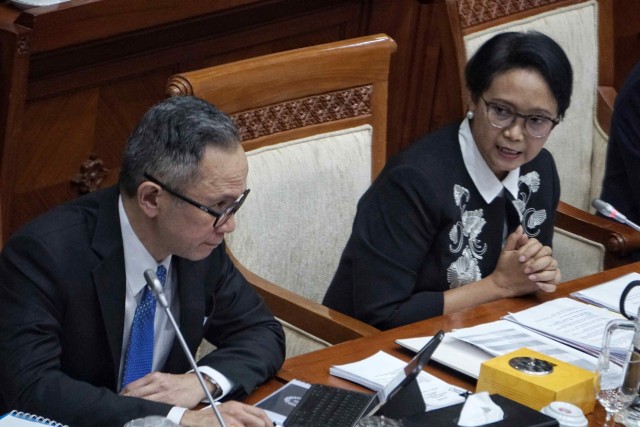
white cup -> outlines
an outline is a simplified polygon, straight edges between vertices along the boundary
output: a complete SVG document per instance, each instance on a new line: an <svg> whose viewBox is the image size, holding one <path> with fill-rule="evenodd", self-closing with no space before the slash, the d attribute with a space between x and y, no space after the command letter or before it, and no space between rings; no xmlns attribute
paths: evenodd
<svg viewBox="0 0 640 427"><path fill-rule="evenodd" d="M580 408L570 403L566 402L555 401L544 407L541 412L559 421L559 427L587 427L588 423L587 419Z"/></svg>

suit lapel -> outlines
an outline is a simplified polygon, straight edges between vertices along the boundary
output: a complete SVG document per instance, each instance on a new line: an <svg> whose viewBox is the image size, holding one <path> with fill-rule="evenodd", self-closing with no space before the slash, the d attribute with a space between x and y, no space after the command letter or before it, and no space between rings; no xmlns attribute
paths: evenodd
<svg viewBox="0 0 640 427"><path fill-rule="evenodd" d="M118 188L109 189L98 211L92 247L102 258L102 262L94 269L92 273L108 340L114 368L114 386L116 390L122 347L126 290L126 282L123 245L118 214ZM179 325L192 354L194 354L202 339L206 299L204 289L206 263L195 263L174 256L175 267L177 271L178 296L180 300L180 316ZM173 373L184 372L191 368L183 352L177 337L172 346L164 371Z"/></svg>
<svg viewBox="0 0 640 427"><path fill-rule="evenodd" d="M118 192L117 187L107 191L107 196L100 205L96 221L96 226L92 243L92 247L102 258L102 262L94 269L92 273L110 350L110 355L113 362L114 370L113 375L114 389L119 388L117 384L122 347L126 290L126 282L123 245L122 241L118 211Z"/></svg>
<svg viewBox="0 0 640 427"><path fill-rule="evenodd" d="M191 353L194 354L202 339L203 333L203 325L205 309L205 300L204 285L205 275L199 267L203 263L194 263L174 256L174 260L177 271L178 285L178 293L180 301L180 322L179 326L181 331L184 336ZM176 337L166 364L166 370L169 372L184 372L190 368L188 361L182 350L181 345Z"/></svg>

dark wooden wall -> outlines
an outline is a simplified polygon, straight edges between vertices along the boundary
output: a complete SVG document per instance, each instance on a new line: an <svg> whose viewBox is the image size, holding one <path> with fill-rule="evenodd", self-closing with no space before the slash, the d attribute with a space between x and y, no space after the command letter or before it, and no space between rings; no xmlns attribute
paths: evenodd
<svg viewBox="0 0 640 427"><path fill-rule="evenodd" d="M614 84L617 90L619 90L632 69L640 60L640 1L636 0L613 0L613 21L614 35L613 35L615 74Z"/></svg>
<svg viewBox="0 0 640 427"><path fill-rule="evenodd" d="M392 155L420 135L459 118L461 114L460 92L444 0L71 0L60 5L20 11L6 4L0 4L0 237L0 244L23 223L46 210L87 190L116 183L122 150L129 133L145 111L165 96L164 87L168 77L176 73L264 54L369 34L386 33L396 40L398 49L392 61L389 91L388 155ZM624 37L616 47L622 50L637 40L640 24L626 25ZM638 0L616 0L636 8ZM627 60L631 54L620 54Z"/></svg>

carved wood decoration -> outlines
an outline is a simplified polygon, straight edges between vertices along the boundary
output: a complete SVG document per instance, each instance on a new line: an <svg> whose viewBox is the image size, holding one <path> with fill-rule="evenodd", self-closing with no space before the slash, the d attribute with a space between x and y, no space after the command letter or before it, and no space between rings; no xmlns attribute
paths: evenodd
<svg viewBox="0 0 640 427"><path fill-rule="evenodd" d="M180 76L172 76L165 90L165 94L169 97L185 95L193 95L193 89L190 84L190 83Z"/></svg>
<svg viewBox="0 0 640 427"><path fill-rule="evenodd" d="M17 47L18 54L22 55L27 54L30 50L30 41L29 37L25 36L22 36L18 38Z"/></svg>
<svg viewBox="0 0 640 427"><path fill-rule="evenodd" d="M74 0L55 8L34 8L21 12L6 2L0 2L0 38L2 42L0 118L0 158L4 158L0 192L2 219L0 244L21 225L35 216L77 195L77 187L69 185L69 180L78 170L80 161L93 151L114 171L121 160L122 146L138 120L147 109L164 98L167 79L175 74L262 55L370 34L386 33L398 43L389 78L387 156L395 154L421 135L461 118L464 111L458 73L460 68L455 58L447 8L450 0L223 0L214 2L197 0L167 0L173 7L159 8L157 0ZM458 0L465 28L480 20L499 21L518 11L523 14L577 0ZM637 0L608 0L616 7L616 62L621 58L627 61L627 72L638 60ZM48 159L48 151L64 144L69 153L62 169L42 171L37 177L23 175L34 158ZM115 183L116 173L112 172L100 185L105 186ZM50 115L52 102L60 106L60 114ZM37 127L29 120L23 121L22 116L37 118ZM626 73L619 74L616 66L616 81L622 81ZM70 128L73 132L73 144L67 145ZM618 51L623 44L629 48Z"/></svg>
<svg viewBox="0 0 640 427"><path fill-rule="evenodd" d="M555 3L561 0L458 0L457 2L462 30L470 27L500 18L517 13L522 12L542 6Z"/></svg>
<svg viewBox="0 0 640 427"><path fill-rule="evenodd" d="M99 189L101 184L105 177L109 175L110 171L109 169L105 168L103 160L97 158L97 154L92 153L88 160L84 161L80 167L80 171L71 181L77 188L78 194L80 195L95 191Z"/></svg>
<svg viewBox="0 0 640 427"><path fill-rule="evenodd" d="M367 85L346 90L317 95L233 114L231 116L239 130L241 141L245 141L285 131L328 122L370 114L371 110L372 85Z"/></svg>

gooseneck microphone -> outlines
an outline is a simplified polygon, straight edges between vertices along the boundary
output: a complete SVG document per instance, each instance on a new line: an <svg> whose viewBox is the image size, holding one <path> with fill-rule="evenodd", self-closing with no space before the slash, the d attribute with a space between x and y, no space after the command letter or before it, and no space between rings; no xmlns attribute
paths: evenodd
<svg viewBox="0 0 640 427"><path fill-rule="evenodd" d="M147 283L147 285L154 295L156 299L164 309L175 331L183 350L189 361L207 398L211 404L211 407L221 427L226 427L221 415L216 406L214 400L207 387L194 359L189 350L186 342L169 308L168 302L164 294L162 284L152 269L149 269L144 272L144 277Z"/></svg>
<svg viewBox="0 0 640 427"><path fill-rule="evenodd" d="M608 203L597 198L592 201L592 207L596 209L599 213L605 216L616 220L619 222L627 225L640 232L640 226L631 221L624 215L617 211L613 206Z"/></svg>

